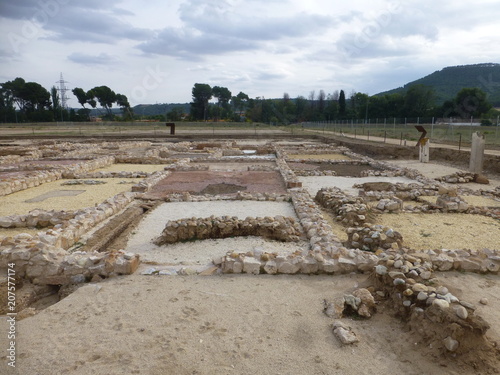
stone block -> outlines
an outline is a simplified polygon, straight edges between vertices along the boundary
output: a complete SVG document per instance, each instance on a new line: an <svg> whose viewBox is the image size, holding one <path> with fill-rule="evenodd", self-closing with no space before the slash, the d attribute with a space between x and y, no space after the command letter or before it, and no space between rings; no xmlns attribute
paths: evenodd
<svg viewBox="0 0 500 375"><path fill-rule="evenodd" d="M243 260L243 272L250 274L254 274L256 275L260 273L261 262L258 260L252 257L245 257Z"/></svg>
<svg viewBox="0 0 500 375"><path fill-rule="evenodd" d="M264 266L264 271L268 274L275 274L278 272L278 268L276 263L274 260L270 260L266 262Z"/></svg>
<svg viewBox="0 0 500 375"><path fill-rule="evenodd" d="M302 260L300 268L301 272L301 273L308 274L314 274L318 272L319 270L319 265L317 261L313 258L306 258Z"/></svg>
<svg viewBox="0 0 500 375"><path fill-rule="evenodd" d="M296 261L295 260L289 260L278 263L278 273L285 274L294 274L300 271L300 263Z"/></svg>

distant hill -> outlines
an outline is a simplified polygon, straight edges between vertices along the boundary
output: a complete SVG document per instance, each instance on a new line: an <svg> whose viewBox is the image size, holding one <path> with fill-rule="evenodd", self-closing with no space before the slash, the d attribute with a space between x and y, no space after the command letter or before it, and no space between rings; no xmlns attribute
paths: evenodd
<svg viewBox="0 0 500 375"><path fill-rule="evenodd" d="M492 63L479 64L448 67L412 82L407 83L402 87L376 94L377 96L396 93L404 93L411 86L417 84L422 84L434 88L436 95L436 104L441 104L447 100L453 99L460 90L466 87L470 88L475 87L479 88L488 94L488 100L496 107L500 107L500 64Z"/></svg>

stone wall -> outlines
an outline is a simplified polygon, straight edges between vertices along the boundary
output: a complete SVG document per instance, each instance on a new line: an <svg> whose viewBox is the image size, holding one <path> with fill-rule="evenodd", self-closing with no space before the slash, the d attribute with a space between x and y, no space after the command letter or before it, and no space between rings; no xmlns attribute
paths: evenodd
<svg viewBox="0 0 500 375"><path fill-rule="evenodd" d="M411 330L412 334L433 347L435 351L452 352L458 354L463 354L473 349L478 350L478 346L487 344L482 337L490 327L488 323L475 313L476 308L472 303L461 300L452 294L433 277L433 269L437 266L432 258L419 258L414 255L402 254L385 254L374 269L374 294L379 301L387 300L395 311L397 316L403 319Z"/></svg>
<svg viewBox="0 0 500 375"><path fill-rule="evenodd" d="M243 220L236 217L216 217L212 216L207 218L200 218L182 219L168 222L165 227L162 233L154 242L158 246L166 244L170 244L178 242L216 238L225 238L243 236L257 236L272 240L276 240L286 242L298 242L303 235L302 227L293 218L280 216L273 217L255 218L249 217Z"/></svg>
<svg viewBox="0 0 500 375"><path fill-rule="evenodd" d="M44 183L51 182L58 180L62 178L62 171L38 171L36 172L30 172L30 176L3 179L0 183L0 196L4 196L10 194L30 188L38 186Z"/></svg>
<svg viewBox="0 0 500 375"><path fill-rule="evenodd" d="M96 169L105 167L114 163L114 157L110 156L103 156L95 159L82 161L75 166L62 166L56 170L36 171L30 172L30 176L5 179L0 182L0 196L2 196L10 194L33 187L38 186L44 183L51 182L64 178L71 179L80 174Z"/></svg>
<svg viewBox="0 0 500 375"><path fill-rule="evenodd" d="M107 277L113 274L124 274L133 272L137 267L139 260L138 256L132 254L114 253L92 254L68 253L67 249L74 245L81 236L100 223L119 212L131 203L135 197L135 193L121 193L109 199L97 206L75 212L74 217L54 226L54 228L45 232L40 232L36 235L20 234L13 237L0 237L0 264L16 262L16 271L20 277L27 278L37 284L64 284L89 281L93 276Z"/></svg>

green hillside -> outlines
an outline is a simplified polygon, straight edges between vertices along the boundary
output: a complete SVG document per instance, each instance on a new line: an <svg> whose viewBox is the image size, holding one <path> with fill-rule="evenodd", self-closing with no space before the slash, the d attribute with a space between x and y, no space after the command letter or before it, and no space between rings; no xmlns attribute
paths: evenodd
<svg viewBox="0 0 500 375"><path fill-rule="evenodd" d="M441 105L444 101L453 99L460 90L466 87L470 88L477 87L484 91L488 96L488 100L496 107L500 107L500 64L490 63L479 64L448 67L412 82L408 83L402 87L376 94L378 96L396 93L403 93L411 86L417 84L422 84L434 88L436 95L436 104Z"/></svg>

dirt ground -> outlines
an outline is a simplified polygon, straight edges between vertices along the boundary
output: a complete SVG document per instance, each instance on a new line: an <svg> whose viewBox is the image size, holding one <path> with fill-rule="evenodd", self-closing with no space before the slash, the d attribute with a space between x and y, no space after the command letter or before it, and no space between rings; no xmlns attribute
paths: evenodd
<svg viewBox="0 0 500 375"><path fill-rule="evenodd" d="M170 374L175 375L200 374L309 374L314 375L327 374L350 375L443 374L447 375L494 374L479 358L475 368L459 359L435 354L425 343L420 341L383 307L369 320L341 319L352 328L360 343L344 347L337 340L331 330L332 319L322 313L323 300L342 296L365 283L368 276L358 274L339 276L204 276L181 277L135 275L111 279L102 283L86 285L65 299L34 316L17 322L18 335L17 374L55 375L60 374L88 375L93 374ZM499 277L448 273L443 277L469 301L479 306L479 310L491 323L500 320ZM499 341L500 335L498 324L488 332L489 339ZM0 356L0 374L10 374L5 367L5 355ZM489 305L479 305L478 300L484 297L489 299ZM6 321L2 318L0 328L4 333ZM0 343L6 348L5 338L3 334Z"/></svg>
<svg viewBox="0 0 500 375"><path fill-rule="evenodd" d="M499 353L475 353L462 357L438 353L426 342L409 330L405 323L394 317L393 311L383 303L378 304L377 313L369 320L345 318L340 319L354 330L360 342L351 346L342 346L332 333L333 320L322 313L324 299L332 300L369 283L368 276L358 274L327 276L284 275L153 276L136 275L113 278L97 284L87 284L61 301L30 317L17 322L17 365L14 371L7 367L6 349L0 352L0 374L77 375L113 374L177 375L246 374L321 375L419 375L423 374L452 375L491 375L500 373ZM156 196L161 197L172 190L200 192L212 186L214 193L223 193L236 186L255 192L286 192L281 176L274 172L204 172L175 172L157 186ZM500 346L500 276L450 272L437 274L440 282L449 288L451 293L477 307L476 312L492 325L486 338ZM0 321L0 348L7 349L8 322L3 317ZM194 246L187 246L186 251L197 251Z"/></svg>
<svg viewBox="0 0 500 375"><path fill-rule="evenodd" d="M152 188L145 196L149 199L161 198L170 193L176 193L189 192L193 194L203 194L205 192L212 194L221 194L234 193L238 191L242 191L252 193L271 193L286 194L286 188L279 172L241 171L233 171L229 172L219 171L194 171L190 172L174 172L165 178Z"/></svg>

